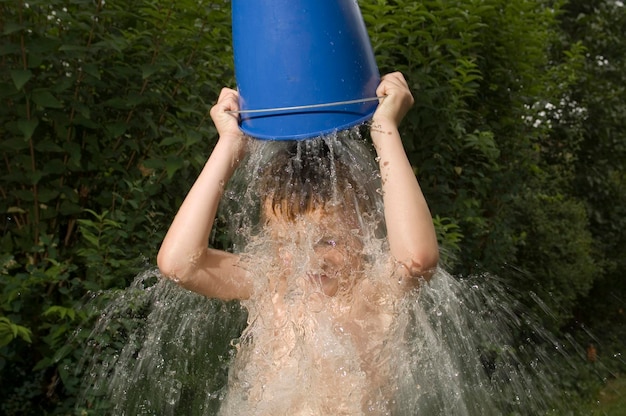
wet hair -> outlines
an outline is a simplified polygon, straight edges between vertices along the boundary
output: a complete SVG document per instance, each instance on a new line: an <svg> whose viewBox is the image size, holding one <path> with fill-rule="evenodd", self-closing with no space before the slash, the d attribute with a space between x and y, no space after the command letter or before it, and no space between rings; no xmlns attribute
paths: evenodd
<svg viewBox="0 0 626 416"><path fill-rule="evenodd" d="M249 139L249 151L225 189L219 218L229 229L229 236L235 253L243 249L251 237L261 234L264 228L272 218L293 222L302 215L318 210L342 210L348 218L353 217L359 222L358 228L378 237L384 236L383 206L380 191L380 177L370 143L364 140L357 130L349 130L332 135L297 141L276 141Z"/></svg>
<svg viewBox="0 0 626 416"><path fill-rule="evenodd" d="M344 148L340 140L321 137L314 139L285 143L276 146L275 151L266 164L260 168L260 193L263 199L262 206L262 214L265 220L273 216L292 221L304 214L320 209L331 209L335 208L358 215L371 210L370 200L364 187L354 175Z"/></svg>

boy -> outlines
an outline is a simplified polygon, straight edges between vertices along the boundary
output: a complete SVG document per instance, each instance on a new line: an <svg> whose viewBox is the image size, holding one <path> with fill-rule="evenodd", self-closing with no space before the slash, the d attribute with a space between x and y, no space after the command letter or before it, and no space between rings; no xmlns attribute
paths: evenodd
<svg viewBox="0 0 626 416"><path fill-rule="evenodd" d="M262 230L240 255L205 247L225 188L249 145L238 127L237 118L227 111L239 110L236 91L224 88L211 113L220 137L208 161L180 208L157 255L161 273L188 289L212 298L240 300L248 311L248 326L237 345L238 353L230 373L228 394L221 410L222 414L289 415L340 414L389 414L398 380L394 380L394 352L391 341L399 334L395 320L396 302L404 291L416 286L420 280L428 280L437 265L439 256L436 235L429 210L402 145L397 126L414 102L402 73L392 73L383 77L376 93L383 97L373 117L370 134L378 157L387 240L379 247L362 221L369 206L363 203L358 183L349 174L350 167L334 149L341 143L316 140L295 147L314 149L304 153L287 148L279 152L262 174L261 185L264 195L261 205ZM370 255L384 246L388 261L382 262Z"/></svg>

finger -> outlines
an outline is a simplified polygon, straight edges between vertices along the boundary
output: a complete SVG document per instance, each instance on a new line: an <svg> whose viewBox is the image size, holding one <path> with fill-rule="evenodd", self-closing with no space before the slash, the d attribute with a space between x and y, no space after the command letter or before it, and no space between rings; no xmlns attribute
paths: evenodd
<svg viewBox="0 0 626 416"><path fill-rule="evenodd" d="M222 99L223 98L230 96L234 96L238 98L238 93L236 90L229 88L224 87L220 92L220 94L218 100L218 101Z"/></svg>
<svg viewBox="0 0 626 416"><path fill-rule="evenodd" d="M223 111L238 111L239 109L239 103L237 97L233 96L229 96L224 99L222 103L222 107Z"/></svg>
<svg viewBox="0 0 626 416"><path fill-rule="evenodd" d="M227 88L223 88L218 98L218 102L214 106L215 112L238 111L239 109L239 97L238 93L234 90Z"/></svg>
<svg viewBox="0 0 626 416"><path fill-rule="evenodd" d="M395 72L385 75L382 79L383 81L395 86L404 88L408 88L408 83L405 78L401 72Z"/></svg>
<svg viewBox="0 0 626 416"><path fill-rule="evenodd" d="M387 94L386 92L387 90L387 86L385 82L383 81L381 81L376 90L376 96L381 97L379 100L379 103L382 102L382 101Z"/></svg>

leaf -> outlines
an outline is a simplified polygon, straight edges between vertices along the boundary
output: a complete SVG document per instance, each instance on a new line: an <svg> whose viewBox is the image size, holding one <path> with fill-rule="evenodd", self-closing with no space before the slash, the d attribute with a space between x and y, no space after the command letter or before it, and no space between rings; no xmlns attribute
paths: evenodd
<svg viewBox="0 0 626 416"><path fill-rule="evenodd" d="M53 357L53 361L58 363L59 362L73 351L74 347L70 344L65 344L67 345L63 345L60 349L56 351Z"/></svg>
<svg viewBox="0 0 626 416"><path fill-rule="evenodd" d="M143 166L148 169L156 170L160 170L164 168L165 164L163 160L154 158L152 159L147 159L143 161Z"/></svg>
<svg viewBox="0 0 626 416"><path fill-rule="evenodd" d="M22 201L23 202L33 202L34 200L34 196L32 190L22 189L15 189L10 191L10 193L12 197Z"/></svg>
<svg viewBox="0 0 626 416"><path fill-rule="evenodd" d="M27 328L19 325L15 325L17 326L18 336L28 343L32 343L32 337L31 339L32 332Z"/></svg>
<svg viewBox="0 0 626 416"><path fill-rule="evenodd" d="M31 119L20 119L18 122L18 127L19 131L23 134L25 139L27 140L31 138L35 130L39 123L39 121L36 117Z"/></svg>
<svg viewBox="0 0 626 416"><path fill-rule="evenodd" d="M4 24L3 36L4 35L8 35L19 31L24 29L24 25L18 23L13 21L9 21Z"/></svg>
<svg viewBox="0 0 626 416"><path fill-rule="evenodd" d="M159 144L159 146L164 146L162 147L168 146L172 144L179 144L185 141L178 135L173 135L171 136L165 137Z"/></svg>
<svg viewBox="0 0 626 416"><path fill-rule="evenodd" d="M0 141L0 148L4 150L19 151L29 148L28 141L21 137L14 137L9 139L4 139Z"/></svg>
<svg viewBox="0 0 626 416"><path fill-rule="evenodd" d="M40 203L47 203L58 197L60 193L57 188L51 189L44 188L39 190L39 195L38 193Z"/></svg>
<svg viewBox="0 0 626 416"><path fill-rule="evenodd" d="M38 90L33 92L32 98L34 102L42 107L47 108L63 108L62 103L47 90Z"/></svg>
<svg viewBox="0 0 626 416"><path fill-rule="evenodd" d="M65 172L66 170L66 166L61 159L52 159L46 163L42 171L45 174L61 174Z"/></svg>
<svg viewBox="0 0 626 416"><path fill-rule="evenodd" d="M61 147L53 141L49 139L48 139L35 143L35 147L37 151L48 153L51 152L63 152L63 148Z"/></svg>
<svg viewBox="0 0 626 416"><path fill-rule="evenodd" d="M13 213L20 214L24 214L28 212L19 207L15 206L12 206L7 209L7 213L11 214Z"/></svg>
<svg viewBox="0 0 626 416"><path fill-rule="evenodd" d="M19 337L26 341L26 342L31 343L32 341L31 337L32 333L29 329L20 325L15 324L10 320L3 316L0 319L0 347L6 346L15 338Z"/></svg>
<svg viewBox="0 0 626 416"><path fill-rule="evenodd" d="M129 107L128 101L126 99L119 97L114 97L102 103L102 105L115 109L119 109L121 110L128 109Z"/></svg>
<svg viewBox="0 0 626 416"><path fill-rule="evenodd" d="M157 65L146 64L141 66L142 74L142 79L146 79L155 73L160 69Z"/></svg>
<svg viewBox="0 0 626 416"><path fill-rule="evenodd" d="M18 91L21 90L24 85L31 79L33 75L30 70L11 70L10 73L15 86Z"/></svg>
<svg viewBox="0 0 626 416"><path fill-rule="evenodd" d="M147 100L145 96L136 91L130 91L125 99L128 105L131 107L137 106L142 104Z"/></svg>
<svg viewBox="0 0 626 416"><path fill-rule="evenodd" d="M107 132L109 133L111 138L117 138L121 136L126 132L127 128L128 127L126 123L122 122L115 122L107 125L106 128Z"/></svg>
<svg viewBox="0 0 626 416"><path fill-rule="evenodd" d="M167 178L171 179L178 170L183 167L184 161L182 158L172 156L167 158L166 163Z"/></svg>
<svg viewBox="0 0 626 416"><path fill-rule="evenodd" d="M81 115L77 115L75 119L75 123L78 125L93 129L96 129L100 127L97 123L90 119Z"/></svg>
<svg viewBox="0 0 626 416"><path fill-rule="evenodd" d="M5 330L4 324L0 322L0 347L3 347L7 345L14 339L13 335L9 332Z"/></svg>
<svg viewBox="0 0 626 416"><path fill-rule="evenodd" d="M187 137L186 143L185 143L187 147L191 147L193 145L202 141L203 140L203 136L198 132L193 130L187 130L186 135L186 139Z"/></svg>
<svg viewBox="0 0 626 416"><path fill-rule="evenodd" d="M52 359L49 357L45 357L38 362L37 362L35 366L33 367L33 371L36 371L44 369L50 367L53 363Z"/></svg>
<svg viewBox="0 0 626 416"><path fill-rule="evenodd" d="M71 320L75 320L76 313L74 309L70 308L63 307L63 306L56 305L50 307L41 315L45 316L56 315L60 318L63 319L67 317Z"/></svg>
<svg viewBox="0 0 626 416"><path fill-rule="evenodd" d="M76 45L66 44L59 47L59 51L70 51L85 52L89 52L89 48L83 45Z"/></svg>
<svg viewBox="0 0 626 416"><path fill-rule="evenodd" d="M84 229L81 230L82 237L86 240L94 247L99 249L101 244L100 243L100 239L94 234ZM80 225L86 225L82 221L84 220L79 220ZM78 251L81 252L81 250Z"/></svg>
<svg viewBox="0 0 626 416"><path fill-rule="evenodd" d="M59 212L61 215L70 216L78 214L82 211L82 207L77 203L70 201L66 199L61 204L59 208Z"/></svg>
<svg viewBox="0 0 626 416"><path fill-rule="evenodd" d="M29 184L35 185L39 183L39 181L43 176L43 172L36 170L37 171L28 172L26 176L29 180Z"/></svg>
<svg viewBox="0 0 626 416"><path fill-rule="evenodd" d="M100 69L97 65L93 64L86 64L82 66L83 71L87 74L99 80L101 77L100 73L101 73Z"/></svg>
<svg viewBox="0 0 626 416"><path fill-rule="evenodd" d="M12 54L18 54L20 50L19 45L12 43L8 43L4 44L0 44L0 56L2 56Z"/></svg>

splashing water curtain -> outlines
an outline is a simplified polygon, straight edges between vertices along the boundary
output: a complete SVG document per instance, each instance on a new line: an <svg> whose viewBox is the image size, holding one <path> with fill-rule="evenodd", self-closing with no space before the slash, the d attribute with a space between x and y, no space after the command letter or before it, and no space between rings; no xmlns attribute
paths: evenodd
<svg viewBox="0 0 626 416"><path fill-rule="evenodd" d="M299 302L308 302L307 308L280 327L266 327L267 312L245 300L243 309L236 303L207 299L182 289L152 269L140 274L130 288L113 294L92 335L84 365L86 391L79 405L95 414L185 416L280 415L457 415L461 416L542 415L562 399L553 384L562 368L574 366L566 345L543 328L494 276L478 276L461 281L442 270L418 290L393 303L377 302L377 295L386 293L392 280L383 241L376 237L376 219L364 215L359 219L371 233L362 250L368 259L368 278L381 289L374 294L354 296L373 296L373 306L392 309L395 317L390 332L383 337L366 337L374 353L367 365L387 367L391 399L375 399L370 402L371 411L339 407L361 394L365 380L359 357L349 348L348 327L327 320L327 300L301 290L302 272L310 267L312 259L286 239L279 244L287 244L298 268L289 271L287 312ZM259 292L271 297L266 277L288 272L273 260L277 241L258 234L259 169L267 163L267 157L291 142L285 141L253 140L250 151L225 191L222 215L228 219L236 239L235 251L247 253ZM296 142L300 156L307 157L325 143L348 160L352 177L365 188L356 197L380 201L373 158L356 128L341 134ZM268 336L268 332L287 330L300 334L285 353L282 340ZM251 355L249 348L255 340L267 342L266 355ZM267 371L251 371L247 365L253 360L266 360ZM293 363L272 378L276 358ZM296 411L298 402L317 410L310 413ZM342 384L322 377L330 367L331 372ZM255 333L247 333L246 322L256 325ZM367 317L362 321L376 326L381 322Z"/></svg>

